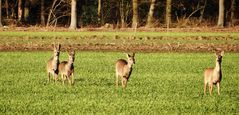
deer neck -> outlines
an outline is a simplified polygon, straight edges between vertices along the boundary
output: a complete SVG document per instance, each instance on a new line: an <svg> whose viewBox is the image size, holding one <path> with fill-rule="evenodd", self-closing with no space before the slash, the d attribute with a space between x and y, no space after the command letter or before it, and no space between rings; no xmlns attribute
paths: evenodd
<svg viewBox="0 0 239 115"><path fill-rule="evenodd" d="M58 56L54 56L53 59L52 64L53 62L53 70L57 70L57 69L59 62L59 57Z"/></svg>
<svg viewBox="0 0 239 115"><path fill-rule="evenodd" d="M131 69L133 65L134 64L128 63L127 64L128 68L130 68Z"/></svg>
<svg viewBox="0 0 239 115"><path fill-rule="evenodd" d="M73 65L73 61L72 60L68 60L67 66L68 70L69 68L70 70Z"/></svg>
<svg viewBox="0 0 239 115"><path fill-rule="evenodd" d="M58 56L54 56L53 58L54 62L55 62L59 61L59 57Z"/></svg>
<svg viewBox="0 0 239 115"><path fill-rule="evenodd" d="M221 72L221 62L220 64L217 60L216 63L215 70L219 72L220 70Z"/></svg>

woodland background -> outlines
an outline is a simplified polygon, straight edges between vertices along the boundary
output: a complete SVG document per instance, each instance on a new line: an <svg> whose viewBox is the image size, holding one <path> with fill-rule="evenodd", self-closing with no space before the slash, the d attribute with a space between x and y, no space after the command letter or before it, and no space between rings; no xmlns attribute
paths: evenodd
<svg viewBox="0 0 239 115"><path fill-rule="evenodd" d="M93 28L99 27L110 28L134 28L138 27L155 28L163 28L200 27L228 27L237 26L239 23L239 0L0 0L0 26L29 26L52 27L66 27L72 29L88 27Z"/></svg>

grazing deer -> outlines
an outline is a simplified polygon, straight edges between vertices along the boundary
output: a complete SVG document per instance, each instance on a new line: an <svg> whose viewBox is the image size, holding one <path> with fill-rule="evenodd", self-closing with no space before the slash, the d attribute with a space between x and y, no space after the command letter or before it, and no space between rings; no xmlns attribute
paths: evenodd
<svg viewBox="0 0 239 115"><path fill-rule="evenodd" d="M54 43L53 57L49 59L47 63L47 68L46 66L48 75L48 81L50 81L50 75L51 73L53 77L56 82L58 77L58 71L59 73L58 69L59 61L60 49L61 45L59 44L56 46Z"/></svg>
<svg viewBox="0 0 239 115"><path fill-rule="evenodd" d="M74 74L73 76L74 72L74 65L73 65L75 57L75 52L73 51L69 52L68 53L68 57L69 55L68 61L62 61L59 65L59 71L61 75L62 79L62 83L64 84L65 78L67 78L70 84L73 85L74 81Z"/></svg>
<svg viewBox="0 0 239 115"><path fill-rule="evenodd" d="M127 82L129 79L133 69L132 66L133 68L133 64L135 64L135 60L134 58L135 54L134 53L131 55L127 54L128 61L127 61L123 59L121 59L117 60L116 65L116 87L118 87L118 79L120 75L121 79L122 86L124 89L127 85Z"/></svg>
<svg viewBox="0 0 239 115"><path fill-rule="evenodd" d="M220 83L222 79L222 69L221 71L222 56L224 55L224 51L219 51L221 52L216 52L216 64L215 68L207 68L204 73L204 95L206 95L206 88L208 83L210 95L212 95L213 85L217 85L218 93L219 96L220 94Z"/></svg>

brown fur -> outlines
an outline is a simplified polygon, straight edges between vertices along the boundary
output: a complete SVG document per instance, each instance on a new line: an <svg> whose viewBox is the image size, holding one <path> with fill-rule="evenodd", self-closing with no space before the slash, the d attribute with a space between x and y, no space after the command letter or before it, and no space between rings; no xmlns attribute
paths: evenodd
<svg viewBox="0 0 239 115"><path fill-rule="evenodd" d="M68 61L62 61L59 65L59 71L61 75L62 79L62 83L64 84L65 78L67 78L69 83L69 84L73 85L74 83L74 74L73 76L74 72L74 65L73 65L75 57L75 52L73 51L69 53L68 54L69 57Z"/></svg>
<svg viewBox="0 0 239 115"><path fill-rule="evenodd" d="M133 69L132 66L133 68L133 64L135 64L134 54L132 55L127 54L128 60L129 61L127 61L123 59L121 59L117 60L116 65L116 87L118 87L118 80L119 76L121 78L121 82L124 89L127 85L127 82L129 79Z"/></svg>
<svg viewBox="0 0 239 115"><path fill-rule="evenodd" d="M218 93L219 96L220 94L220 83L222 79L222 72L221 67L222 57L224 53L224 51L223 51L219 53L216 53L216 64L215 68L207 68L204 72L204 95L206 95L206 88L208 83L210 95L212 95L213 86L214 84L217 85Z"/></svg>
<svg viewBox="0 0 239 115"><path fill-rule="evenodd" d="M58 71L59 60L60 50L61 45L59 43L57 47L54 43L53 57L48 60L46 68L47 70L48 77L48 81L50 81L50 75L52 74L53 77L55 81L57 81L59 69Z"/></svg>

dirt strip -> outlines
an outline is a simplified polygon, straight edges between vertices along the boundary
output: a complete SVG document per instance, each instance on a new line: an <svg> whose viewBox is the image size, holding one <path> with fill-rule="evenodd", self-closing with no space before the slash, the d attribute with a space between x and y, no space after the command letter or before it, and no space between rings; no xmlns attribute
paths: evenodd
<svg viewBox="0 0 239 115"><path fill-rule="evenodd" d="M64 45L62 47L62 51L67 50L70 48L74 48L75 50L84 51L125 51L144 52L210 52L214 50L216 48L220 48L228 52L239 52L239 44L210 44L212 43L205 44L201 43L191 44L178 44L174 43L168 44L170 43L166 44L161 44L155 45L144 44L124 45L103 44L87 45L78 44ZM44 45L36 44L32 45L26 44L15 44L13 45L0 45L0 51L48 51L52 50L52 46L50 45Z"/></svg>

